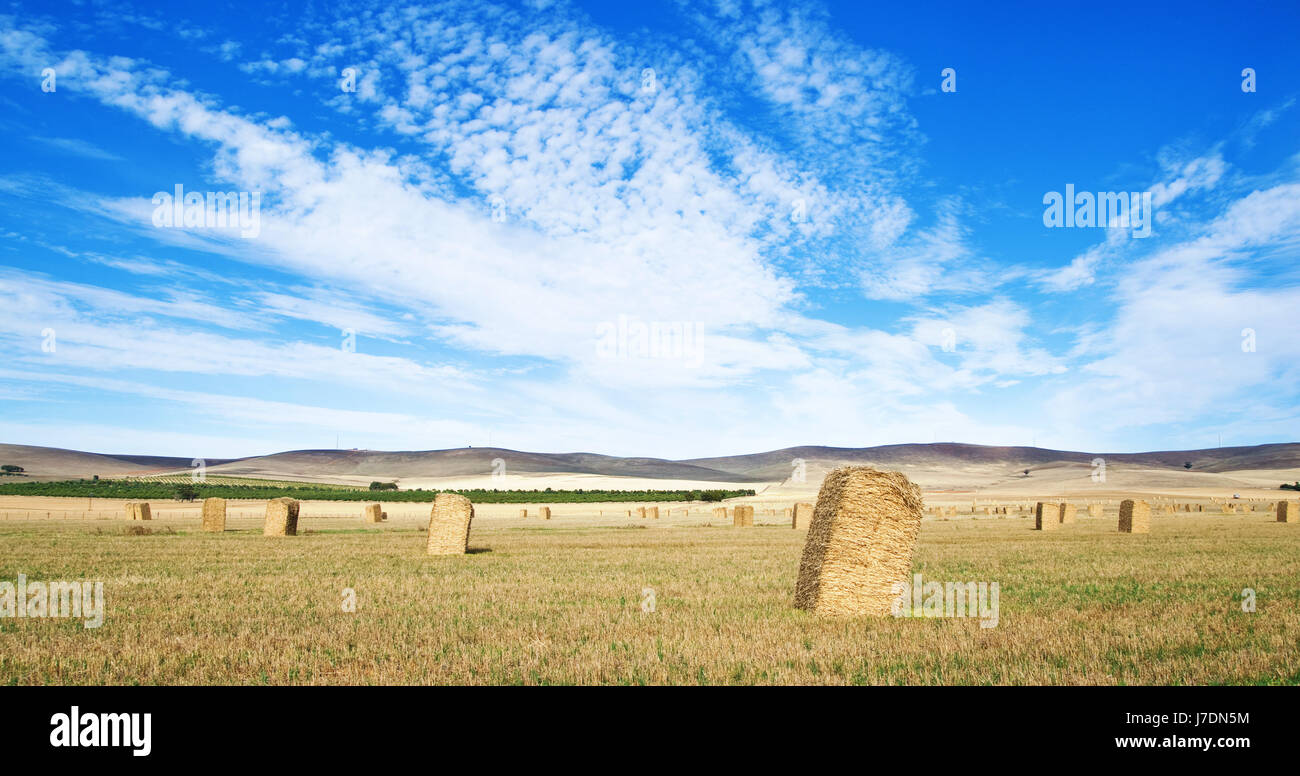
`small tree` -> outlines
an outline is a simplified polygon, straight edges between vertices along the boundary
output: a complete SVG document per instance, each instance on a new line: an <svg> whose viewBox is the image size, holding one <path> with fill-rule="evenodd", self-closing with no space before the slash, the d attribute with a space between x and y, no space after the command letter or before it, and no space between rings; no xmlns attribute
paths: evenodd
<svg viewBox="0 0 1300 776"><path fill-rule="evenodd" d="M1030 474L1030 469L1025 469L1027 470L1023 470L1023 475L1027 478Z"/></svg>
<svg viewBox="0 0 1300 776"><path fill-rule="evenodd" d="M0 470L7 474L14 474L21 473L25 471L23 467L15 465L0 465Z"/></svg>
<svg viewBox="0 0 1300 776"><path fill-rule="evenodd" d="M188 501L194 501L199 495L197 490L192 484L186 483L178 486L176 492L176 496L179 500Z"/></svg>
<svg viewBox="0 0 1300 776"><path fill-rule="evenodd" d="M1190 462L1185 462L1183 465L1185 469L1190 470L1192 467L1192 463Z"/></svg>

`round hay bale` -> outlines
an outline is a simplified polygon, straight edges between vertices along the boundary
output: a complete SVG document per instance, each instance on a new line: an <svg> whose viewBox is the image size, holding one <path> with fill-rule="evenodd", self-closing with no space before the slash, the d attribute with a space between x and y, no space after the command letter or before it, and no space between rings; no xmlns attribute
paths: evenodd
<svg viewBox="0 0 1300 776"><path fill-rule="evenodd" d="M296 536L300 505L297 500L286 497L282 497L267 501L264 525L264 536Z"/></svg>
<svg viewBox="0 0 1300 776"><path fill-rule="evenodd" d="M227 507L225 498L212 497L204 500L202 512L202 531L207 532L224 532L226 523Z"/></svg>
<svg viewBox="0 0 1300 776"><path fill-rule="evenodd" d="M795 607L826 615L888 615L897 596L893 586L906 581L911 570L912 558L922 514L921 490L900 472L883 472L867 466L840 467L828 473L822 484L802 554L794 602Z"/></svg>
<svg viewBox="0 0 1300 776"><path fill-rule="evenodd" d="M799 530L807 530L811 525L813 516L814 508L813 504L807 503L798 503L793 507L792 528Z"/></svg>
<svg viewBox="0 0 1300 776"><path fill-rule="evenodd" d="M736 505L733 510L733 525L737 527L752 527L754 524L754 510L753 506L747 505Z"/></svg>
<svg viewBox="0 0 1300 776"><path fill-rule="evenodd" d="M1122 502L1120 506L1118 525L1118 531L1122 533L1136 533L1145 534L1150 532L1150 506L1144 501L1128 499Z"/></svg>
<svg viewBox="0 0 1300 776"><path fill-rule="evenodd" d="M382 506L378 503L363 506L362 518L365 523L376 524L382 522L383 518Z"/></svg>
<svg viewBox="0 0 1300 776"><path fill-rule="evenodd" d="M1055 530L1059 525L1059 518L1060 508L1059 504L1054 504L1047 502L1037 502L1035 509L1035 529L1040 531Z"/></svg>
<svg viewBox="0 0 1300 776"><path fill-rule="evenodd" d="M471 501L462 495L450 493L439 493L435 498L429 523L426 550L428 555L458 555L467 553L469 533L474 512Z"/></svg>

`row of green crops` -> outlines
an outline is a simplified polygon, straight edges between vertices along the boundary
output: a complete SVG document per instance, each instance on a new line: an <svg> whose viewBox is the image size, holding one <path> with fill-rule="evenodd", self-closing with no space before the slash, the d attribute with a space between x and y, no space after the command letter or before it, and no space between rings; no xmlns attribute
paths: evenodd
<svg viewBox="0 0 1300 776"><path fill-rule="evenodd" d="M192 486L198 498L219 497L230 499L266 499L286 496L301 500L358 501L429 502L441 491L417 489L375 493L365 490L348 490L306 483L299 485L250 485L209 482L170 483L135 480L72 480L55 482L0 483L0 495L27 496L44 496L157 500L176 498L180 487ZM473 503L541 503L714 501L755 494L754 490L551 490L542 490L448 490L468 497Z"/></svg>

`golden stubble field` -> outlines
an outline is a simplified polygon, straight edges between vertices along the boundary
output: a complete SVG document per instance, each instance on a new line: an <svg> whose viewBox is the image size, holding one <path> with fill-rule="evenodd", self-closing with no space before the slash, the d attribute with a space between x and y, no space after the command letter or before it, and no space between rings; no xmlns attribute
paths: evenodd
<svg viewBox="0 0 1300 776"><path fill-rule="evenodd" d="M760 509L757 528L710 525L702 509L656 521L631 519L610 505L555 505L557 520L516 519L517 506L486 507L474 525L468 556L428 557L423 554L425 505L389 505L390 522L363 528L352 505L305 506L298 538L263 538L257 508L232 504L231 527L221 535L200 533L193 507L166 512L147 524L115 519L9 519L0 521L0 580L102 580L107 610L103 627L88 630L77 620L0 618L0 684L1175 684L1300 683L1300 526L1276 523L1270 513L1156 515L1150 536L1116 534L1113 511L1046 533L1032 531L1032 517L925 519L912 568L927 580L999 583L999 625L983 630L975 619L821 619L791 607L803 535ZM1256 612L1242 612L1242 589L1256 590ZM344 588L355 590L356 612L343 611ZM646 588L654 591L654 612L642 611Z"/></svg>

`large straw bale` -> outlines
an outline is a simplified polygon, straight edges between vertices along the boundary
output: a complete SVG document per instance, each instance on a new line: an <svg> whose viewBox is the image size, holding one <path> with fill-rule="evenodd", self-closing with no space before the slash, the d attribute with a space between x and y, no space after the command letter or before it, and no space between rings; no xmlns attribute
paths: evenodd
<svg viewBox="0 0 1300 776"><path fill-rule="evenodd" d="M647 508L647 517L651 519L659 519L659 508L656 506Z"/></svg>
<svg viewBox="0 0 1300 776"><path fill-rule="evenodd" d="M814 505L809 503L797 503L793 509L792 528L799 530L805 530L811 527L814 510Z"/></svg>
<svg viewBox="0 0 1300 776"><path fill-rule="evenodd" d="M901 473L880 471L864 465L836 468L826 476L819 493L803 551L795 596L795 606L823 615L888 615L897 596L893 586L907 580L922 515L921 491Z"/></svg>
<svg viewBox="0 0 1300 776"><path fill-rule="evenodd" d="M647 518L647 509L644 507L637 507L637 518Z"/></svg>
<svg viewBox="0 0 1300 776"><path fill-rule="evenodd" d="M1150 506L1144 501L1128 499L1121 502L1118 525L1118 531L1122 533L1140 533L1144 534L1150 532Z"/></svg>
<svg viewBox="0 0 1300 776"><path fill-rule="evenodd" d="M382 522L383 518L382 506L377 503L364 506L362 515L364 523L369 523L376 524Z"/></svg>
<svg viewBox="0 0 1300 776"><path fill-rule="evenodd" d="M712 514L714 518L724 520L727 518L727 507L714 507Z"/></svg>
<svg viewBox="0 0 1300 776"><path fill-rule="evenodd" d="M267 501L264 525L264 536L296 536L300 505L297 500L286 497L282 497Z"/></svg>
<svg viewBox="0 0 1300 776"><path fill-rule="evenodd" d="M736 505L733 511L733 525L739 527L753 527L754 507L747 505Z"/></svg>
<svg viewBox="0 0 1300 776"><path fill-rule="evenodd" d="M204 500L202 512L202 530L206 532L224 532L227 514L227 507L225 498L212 497Z"/></svg>
<svg viewBox="0 0 1300 776"><path fill-rule="evenodd" d="M131 520L137 519L136 502L128 501L123 503L124 514L126 519Z"/></svg>
<svg viewBox="0 0 1300 776"><path fill-rule="evenodd" d="M548 507L539 507L539 515L540 519L545 520L551 520L551 509Z"/></svg>
<svg viewBox="0 0 1300 776"><path fill-rule="evenodd" d="M1059 525L1059 517L1060 509L1059 504L1044 502L1037 502L1035 509L1035 529L1040 531L1055 530Z"/></svg>
<svg viewBox="0 0 1300 776"><path fill-rule="evenodd" d="M428 528L427 555L435 555L466 554L468 547L468 540L474 511L470 500L462 495L450 493L439 493L435 498Z"/></svg>
<svg viewBox="0 0 1300 776"><path fill-rule="evenodd" d="M1283 523L1294 522L1297 520L1297 504L1283 500L1276 503L1276 520Z"/></svg>
<svg viewBox="0 0 1300 776"><path fill-rule="evenodd" d="M1059 522L1062 524L1070 524L1075 522L1077 514L1077 505L1062 502L1059 506Z"/></svg>

